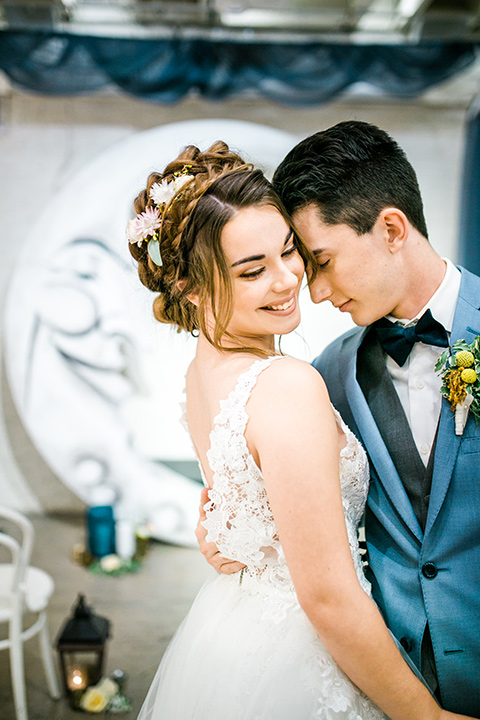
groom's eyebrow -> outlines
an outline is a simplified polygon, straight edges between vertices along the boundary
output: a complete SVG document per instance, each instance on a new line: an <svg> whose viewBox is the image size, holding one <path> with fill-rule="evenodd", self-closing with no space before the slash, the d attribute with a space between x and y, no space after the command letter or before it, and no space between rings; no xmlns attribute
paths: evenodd
<svg viewBox="0 0 480 720"><path fill-rule="evenodd" d="M265 254L257 255L247 257L242 259L235 262L231 265L232 268L249 262L257 261L265 259ZM288 244L293 234L293 230L289 230L286 238L284 244L284 248Z"/></svg>

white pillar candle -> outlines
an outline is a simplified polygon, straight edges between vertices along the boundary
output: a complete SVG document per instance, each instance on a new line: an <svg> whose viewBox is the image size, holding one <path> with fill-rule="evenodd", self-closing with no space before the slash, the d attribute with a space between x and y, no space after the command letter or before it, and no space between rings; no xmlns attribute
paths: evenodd
<svg viewBox="0 0 480 720"><path fill-rule="evenodd" d="M119 556L126 560L130 560L134 554L136 547L133 523L131 521L124 519L120 519L116 521L116 551Z"/></svg>

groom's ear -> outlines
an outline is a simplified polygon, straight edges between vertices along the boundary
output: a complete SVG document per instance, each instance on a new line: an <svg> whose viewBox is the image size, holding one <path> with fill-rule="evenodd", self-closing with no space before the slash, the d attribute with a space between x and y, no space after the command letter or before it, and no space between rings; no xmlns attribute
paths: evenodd
<svg viewBox="0 0 480 720"><path fill-rule="evenodd" d="M410 224L405 214L400 209L393 207L386 207L380 213L378 219L382 225L385 239L387 243L388 249L391 253L395 253L402 249L409 235L410 229Z"/></svg>

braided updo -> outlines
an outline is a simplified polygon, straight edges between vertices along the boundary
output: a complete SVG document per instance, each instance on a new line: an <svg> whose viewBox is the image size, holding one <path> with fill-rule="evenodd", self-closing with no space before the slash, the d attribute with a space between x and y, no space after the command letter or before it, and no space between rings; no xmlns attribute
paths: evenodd
<svg viewBox="0 0 480 720"><path fill-rule="evenodd" d="M153 303L154 316L159 322L172 324L191 333L200 329L215 347L222 348L221 338L226 334L232 307L232 287L229 270L222 247L221 236L225 224L242 208L254 206L272 206L278 209L287 222L291 223L276 193L261 171L246 163L223 142L217 141L205 153L192 145L187 147L160 173L154 172L149 175L146 186L133 202L136 214L156 205L150 197L151 186L164 180L170 182L183 173L194 178L185 183L163 212L159 236L159 246L162 262L161 268L153 262L147 250L147 242L129 243L130 252L137 262L140 280L147 288L158 293ZM215 324L212 338L206 326L205 309L207 303L213 313ZM306 264L311 260L308 251L299 240L299 250ZM194 294L198 299L197 305L187 298Z"/></svg>

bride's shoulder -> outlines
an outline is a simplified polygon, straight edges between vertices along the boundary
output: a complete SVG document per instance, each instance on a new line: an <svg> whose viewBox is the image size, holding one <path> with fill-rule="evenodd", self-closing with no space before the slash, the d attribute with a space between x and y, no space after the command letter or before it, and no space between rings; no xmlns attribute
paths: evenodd
<svg viewBox="0 0 480 720"><path fill-rule="evenodd" d="M317 392L326 393L326 388L325 383L321 375L311 364L295 358L283 356L276 359L268 368L268 372L262 373L259 379L259 387L267 392L274 389L278 394L280 390L284 394L289 395L297 393L312 392Z"/></svg>
<svg viewBox="0 0 480 720"><path fill-rule="evenodd" d="M316 369L307 363L294 358L282 357L271 363L266 372L262 372L258 378L257 386L249 401L250 435L254 443L265 434L268 436L272 427L278 427L278 423L288 419L288 431L291 435L298 428L319 422L322 417L333 416L329 396L323 379Z"/></svg>
<svg viewBox="0 0 480 720"><path fill-rule="evenodd" d="M278 361L271 364L270 374L277 373L283 375L288 375L293 379L304 380L312 382L323 382L321 374L310 364L302 360L288 356L282 356L277 358Z"/></svg>

